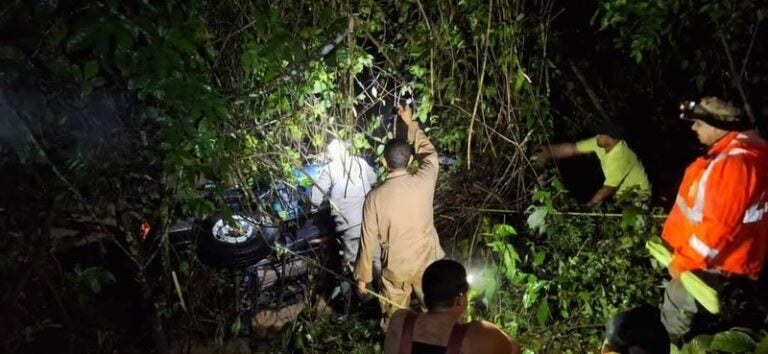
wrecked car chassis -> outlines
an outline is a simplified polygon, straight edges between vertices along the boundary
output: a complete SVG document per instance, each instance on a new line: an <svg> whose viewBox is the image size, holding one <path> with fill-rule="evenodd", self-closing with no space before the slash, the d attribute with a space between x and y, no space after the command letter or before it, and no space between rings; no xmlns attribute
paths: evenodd
<svg viewBox="0 0 768 354"><path fill-rule="evenodd" d="M259 187L247 193L241 188L229 188L223 194L223 199L228 209L227 213L217 213L201 220L194 219L180 220L169 229L169 237L175 246L194 243L201 262L213 268L232 270L235 275L234 287L240 309L244 311L268 308L276 308L297 303L308 290L308 277L313 266L325 262L333 235L333 222L327 204L315 209L309 202L312 182L320 173L323 165L309 165L294 171L294 184L281 181L269 187Z"/></svg>

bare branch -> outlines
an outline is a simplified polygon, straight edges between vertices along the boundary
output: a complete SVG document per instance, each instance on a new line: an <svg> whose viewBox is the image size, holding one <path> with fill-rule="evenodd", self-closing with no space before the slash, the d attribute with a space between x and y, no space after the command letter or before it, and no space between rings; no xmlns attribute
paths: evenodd
<svg viewBox="0 0 768 354"><path fill-rule="evenodd" d="M587 94L595 108L604 120L609 120L610 118L604 109L598 97L593 90L588 82L585 77L573 61L569 59L568 61L571 68L574 73L580 82L583 86Z"/></svg>
<svg viewBox="0 0 768 354"><path fill-rule="evenodd" d="M725 37L724 33L721 30L718 34L722 46L728 62L731 79L735 79L735 84L743 103L744 109L751 124L755 124L755 118L750 105L747 97L748 97L742 84L741 76L737 74L734 61L732 54Z"/></svg>

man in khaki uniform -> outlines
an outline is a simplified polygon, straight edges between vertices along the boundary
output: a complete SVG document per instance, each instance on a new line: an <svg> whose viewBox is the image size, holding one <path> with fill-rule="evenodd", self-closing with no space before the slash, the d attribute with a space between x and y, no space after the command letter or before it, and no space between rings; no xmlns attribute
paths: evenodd
<svg viewBox="0 0 768 354"><path fill-rule="evenodd" d="M437 152L434 147L412 117L411 109L406 106L399 108L399 114L408 127L408 143L401 140L391 140L385 146L383 163L389 173L385 182L370 192L364 204L361 242L355 269L355 276L358 280L357 293L363 294L367 286L372 280L372 261L377 245L382 249L382 295L393 303L379 299L382 310L382 327L385 331L390 317L398 308L407 308L410 301L411 293L414 291L423 305L423 295L421 287L421 278L426 267L434 261L444 257L445 253L441 247L433 221L433 199L439 169ZM405 169L414 158L409 143L415 146L415 157L419 163L419 169L414 173L410 173Z"/></svg>

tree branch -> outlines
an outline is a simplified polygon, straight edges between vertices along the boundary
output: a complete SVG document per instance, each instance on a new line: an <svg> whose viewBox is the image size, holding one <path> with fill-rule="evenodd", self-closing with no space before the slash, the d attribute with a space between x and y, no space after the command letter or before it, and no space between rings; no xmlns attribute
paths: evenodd
<svg viewBox="0 0 768 354"><path fill-rule="evenodd" d="M608 115L604 109L598 97L593 90L584 76L573 61L569 59L568 61L571 68L574 73L584 88L590 100L596 109L603 119L607 121L610 119Z"/></svg>
<svg viewBox="0 0 768 354"><path fill-rule="evenodd" d="M486 32L484 38L483 62L482 63L476 98L467 135L467 170L471 170L471 148L473 128L482 93L483 85L485 76L485 72L488 56L488 43L489 39L493 8L493 1L489 1L489 6Z"/></svg>
<svg viewBox="0 0 768 354"><path fill-rule="evenodd" d="M735 84L743 103L744 109L751 124L755 124L755 118L750 105L745 91L742 84L741 76L737 74L733 57L723 32L719 30L718 36L719 38L728 62L731 79L735 79ZM746 67L746 58L744 63Z"/></svg>

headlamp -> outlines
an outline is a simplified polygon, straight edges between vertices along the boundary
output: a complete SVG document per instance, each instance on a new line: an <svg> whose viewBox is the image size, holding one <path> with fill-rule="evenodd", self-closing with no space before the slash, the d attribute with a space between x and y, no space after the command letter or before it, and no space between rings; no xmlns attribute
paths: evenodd
<svg viewBox="0 0 768 354"><path fill-rule="evenodd" d="M739 131L748 129L748 125L736 116L732 116L723 114L718 114L707 107L706 102L686 101L682 101L679 106L680 112L679 118L685 120L700 120L707 124L720 129L731 131Z"/></svg>
<svg viewBox="0 0 768 354"><path fill-rule="evenodd" d="M698 118L707 114L696 113L696 109L698 105L696 101L682 101L679 106L680 114L680 119L692 120L693 119L701 119Z"/></svg>

